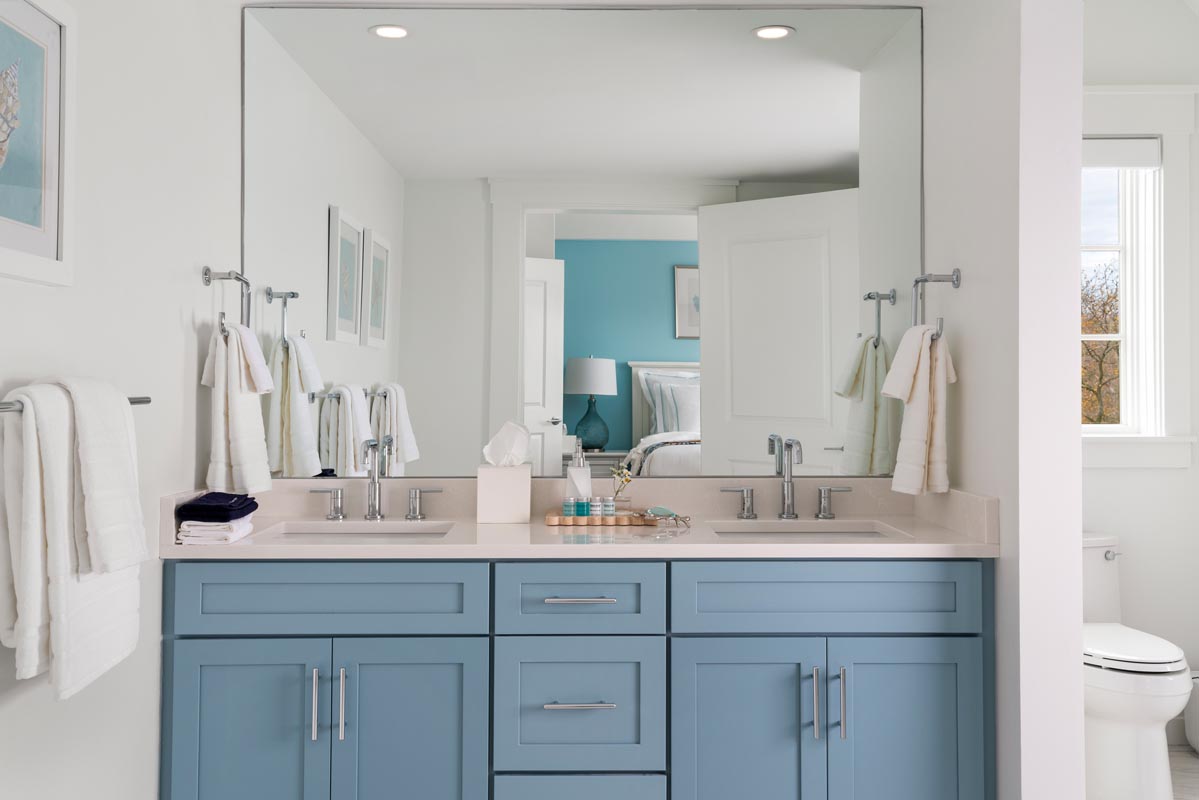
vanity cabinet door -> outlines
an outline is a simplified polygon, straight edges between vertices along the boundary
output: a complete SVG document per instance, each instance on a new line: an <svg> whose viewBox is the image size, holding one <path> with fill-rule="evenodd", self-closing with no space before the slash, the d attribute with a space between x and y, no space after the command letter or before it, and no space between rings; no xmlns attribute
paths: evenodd
<svg viewBox="0 0 1199 800"><path fill-rule="evenodd" d="M824 799L826 791L826 724L825 638L674 638L671 651L672 800L728 800L732 798Z"/></svg>
<svg viewBox="0 0 1199 800"><path fill-rule="evenodd" d="M333 645L332 782L334 800L391 800L399 797L426 800L477 800L488 796L489 655L487 638L338 638Z"/></svg>
<svg viewBox="0 0 1199 800"><path fill-rule="evenodd" d="M984 721L982 643L978 638L926 638L830 638L828 653L829 759L829 800L967 800L984 797ZM846 715L842 720L842 696Z"/></svg>
<svg viewBox="0 0 1199 800"><path fill-rule="evenodd" d="M171 800L330 800L330 675L331 641L327 639L170 640L165 644L164 691L162 797Z"/></svg>

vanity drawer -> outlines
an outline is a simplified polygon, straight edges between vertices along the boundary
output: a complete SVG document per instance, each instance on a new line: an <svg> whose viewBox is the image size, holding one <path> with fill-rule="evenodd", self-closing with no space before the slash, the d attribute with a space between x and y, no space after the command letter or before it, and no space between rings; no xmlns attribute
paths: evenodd
<svg viewBox="0 0 1199 800"><path fill-rule="evenodd" d="M495 628L497 634L663 634L666 622L666 565L662 563L502 563L495 566Z"/></svg>
<svg viewBox="0 0 1199 800"><path fill-rule="evenodd" d="M502 637L494 642L494 766L497 771L657 771L665 769L666 652L665 637Z"/></svg>
<svg viewBox="0 0 1199 800"><path fill-rule="evenodd" d="M314 562L291 563L271 562L170 562L166 568L164 631L169 635L324 635L487 634L489 629L489 567L482 563Z"/></svg>
<svg viewBox="0 0 1199 800"><path fill-rule="evenodd" d="M500 775L495 778L494 800L614 800L666 800L666 777L662 775Z"/></svg>
<svg viewBox="0 0 1199 800"><path fill-rule="evenodd" d="M879 633L962 634L982 631L982 571L979 562L947 561L923 562L874 562L810 561L806 562L690 562L671 565L671 626L674 633Z"/></svg>

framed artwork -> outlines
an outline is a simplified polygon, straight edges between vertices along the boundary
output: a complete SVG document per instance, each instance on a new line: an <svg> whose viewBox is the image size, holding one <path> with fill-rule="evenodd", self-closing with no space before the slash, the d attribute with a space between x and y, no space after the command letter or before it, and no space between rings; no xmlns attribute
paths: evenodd
<svg viewBox="0 0 1199 800"><path fill-rule="evenodd" d="M697 265L674 265L675 293L675 339L698 339L700 335L700 292L699 269Z"/></svg>
<svg viewBox="0 0 1199 800"><path fill-rule="evenodd" d="M73 11L63 0L0 0L0 275L52 285L69 285L74 281L70 231L72 223L72 173L75 58L75 24Z"/></svg>
<svg viewBox="0 0 1199 800"><path fill-rule="evenodd" d="M361 344L380 348L386 344L386 331L388 319L388 295L391 247L387 241L376 234L373 230L368 229L364 232L363 263L362 309Z"/></svg>
<svg viewBox="0 0 1199 800"><path fill-rule="evenodd" d="M358 344L360 338L362 321L361 284L363 277L363 249L365 229L345 214L336 206L329 206L329 224L327 340Z"/></svg>

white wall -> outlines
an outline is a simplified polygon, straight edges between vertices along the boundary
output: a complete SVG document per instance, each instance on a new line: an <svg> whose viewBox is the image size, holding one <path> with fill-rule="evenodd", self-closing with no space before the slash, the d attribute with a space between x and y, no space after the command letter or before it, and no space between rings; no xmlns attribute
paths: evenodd
<svg viewBox="0 0 1199 800"><path fill-rule="evenodd" d="M1061 246L1052 232L1076 246L1078 225L1050 213L1042 226L1032 212L1077 209L1077 181L1027 170L1046 149L1060 151L1069 169L1077 142L1068 122L1078 86L1070 87L1082 5L1076 0L925 0L927 265L934 272L962 266L966 282L958 292L930 300L930 313L945 315L962 381L953 393L953 479L963 489L1000 496L1003 544L998 593L999 795L1004 798L1079 800L1082 794L1076 624L1076 589L1077 547L1059 548L1064 538L1077 542L1077 495L1036 470L1020 480L1021 450L1047 464L1070 463L1078 443L1071 431L1033 428L1034 414L1076 410L1076 396L1047 397L1027 366L1051 364L1062 355L1044 345L1037 318L1077 320L1076 274L1066 298L1055 278L1049 291L1053 304L1033 307L1034 280L1021 295L1020 275L1027 269L1075 270L1072 256L1053 262ZM235 267L239 254L240 17L236 0L74 0L86 33L81 55L79 276L76 288L60 290L2 283L0 381L6 389L47 371L94 371L132 392L155 394L156 405L138 411L146 515L153 518L155 497L194 484L198 327L211 323L216 295L197 281L199 266ZM56 704L44 684L13 685L10 662L0 654L0 772L6 797L142 800L154 797L158 754L158 576L151 566L146 579L143 645L136 656L75 699ZM432 332L422 341L426 350L477 346L480 332L469 330L438 340ZM480 245L444 237L424 252L460 252L473 263ZM483 279L463 283L467 326L487 316L472 300ZM1066 124L1039 139L1021 125L1022 116ZM481 186L478 195L446 190L445 201L484 206ZM1020 405L1021 396L1040 401L1035 411ZM1032 558L1042 562L1021 579ZM1068 357L1055 366L1072 371ZM1022 429L1040 439L1018 438Z"/></svg>
<svg viewBox="0 0 1199 800"><path fill-rule="evenodd" d="M249 14L245 23L246 65L245 271L257 288L252 316L254 329L262 333L268 357L281 331L281 304L266 304L261 288L300 291L300 298L289 302L289 334L305 330L326 382L368 384L395 379L400 348L397 319L402 288L401 265L404 195L403 178L325 94L261 23ZM384 349L326 340L328 237L328 207L332 204L391 244L389 341Z"/></svg>
<svg viewBox="0 0 1199 800"><path fill-rule="evenodd" d="M463 474L463 465L481 463L481 447L491 433L485 430L486 354L488 233L489 207L486 182L478 180L412 181L407 182L404 254L404 294L401 300L399 379L407 388L409 410L421 449L421 459L408 467L407 475L450 476Z"/></svg>

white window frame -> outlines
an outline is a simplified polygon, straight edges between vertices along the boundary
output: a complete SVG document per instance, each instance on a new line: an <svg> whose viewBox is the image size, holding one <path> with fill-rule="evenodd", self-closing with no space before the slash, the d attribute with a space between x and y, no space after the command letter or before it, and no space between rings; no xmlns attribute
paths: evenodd
<svg viewBox="0 0 1199 800"><path fill-rule="evenodd" d="M1151 322L1151 329L1136 331L1137 322L1130 317L1123 333L1141 342L1132 346L1131 358L1140 360L1140 366L1129 364L1131 386L1121 385L1122 403L1126 392L1136 426L1126 428L1123 408L1121 426L1082 425L1083 468L1188 468L1192 464L1191 349L1191 316L1199 311L1191 308L1191 148L1196 129L1196 104L1199 94L1195 87L1164 86L1120 87L1089 86L1084 96L1084 135L1089 138L1146 138L1160 140L1161 162L1157 199L1162 236L1154 245L1159 263L1154 280L1137 283L1136 276L1129 275L1130 284L1122 285L1121 311ZM1136 246L1126 240L1125 247Z"/></svg>

